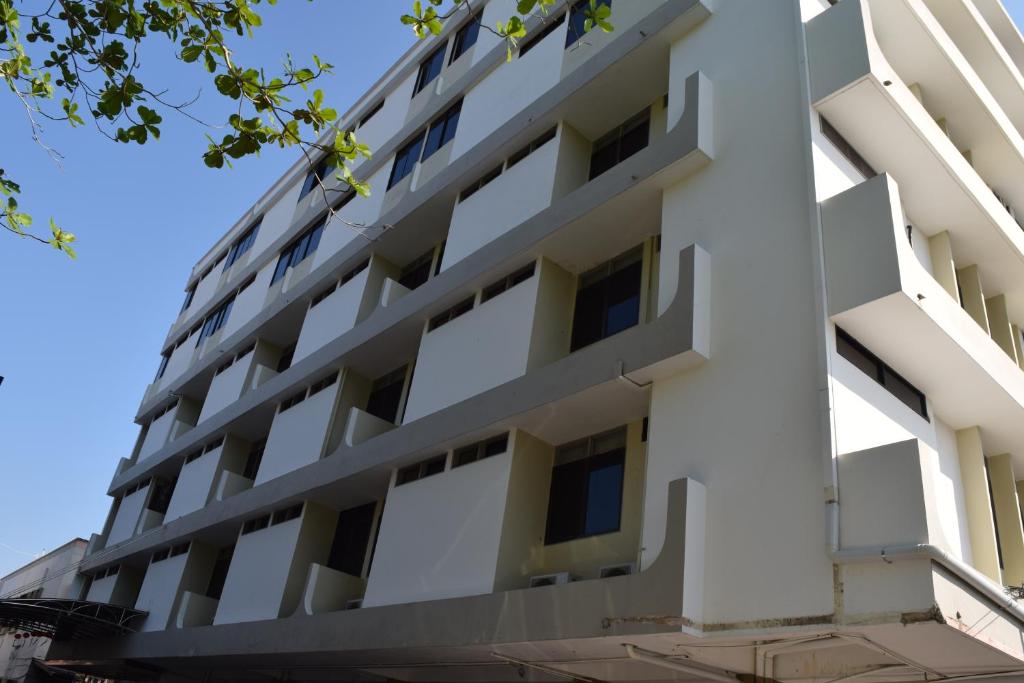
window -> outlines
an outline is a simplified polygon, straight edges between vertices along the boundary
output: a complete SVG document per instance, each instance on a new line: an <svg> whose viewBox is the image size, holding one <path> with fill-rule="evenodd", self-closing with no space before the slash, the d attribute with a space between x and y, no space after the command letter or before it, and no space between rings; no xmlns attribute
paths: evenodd
<svg viewBox="0 0 1024 683"><path fill-rule="evenodd" d="M182 307L180 312L183 312L189 308L193 300L195 293L196 289L196 285L192 285L186 292L186 296Z"/></svg>
<svg viewBox="0 0 1024 683"><path fill-rule="evenodd" d="M326 388L335 384L338 376L337 371L335 373L327 377L312 385L309 390L308 396L311 397Z"/></svg>
<svg viewBox="0 0 1024 683"><path fill-rule="evenodd" d="M300 200L310 193L318 184L328 178L334 167L329 160L325 158L309 171L306 176L300 192L299 199Z"/></svg>
<svg viewBox="0 0 1024 683"><path fill-rule="evenodd" d="M180 544L176 545L171 548L169 554L170 557L175 557L187 553L190 547L190 542Z"/></svg>
<svg viewBox="0 0 1024 683"><path fill-rule="evenodd" d="M642 249L638 247L580 276L575 305L570 351L574 351L636 325L639 321L642 266Z"/></svg>
<svg viewBox="0 0 1024 683"><path fill-rule="evenodd" d="M421 133L408 143L397 153L388 183L387 189L391 189L396 184L410 174L419 158L425 134Z"/></svg>
<svg viewBox="0 0 1024 683"><path fill-rule="evenodd" d="M423 61L420 65L414 90L414 95L420 92L423 88L434 80L441 72L443 66L446 44L442 44Z"/></svg>
<svg viewBox="0 0 1024 683"><path fill-rule="evenodd" d="M557 131L557 126L554 126L529 144L525 146L509 157L506 168L510 168L544 145L545 144L555 138Z"/></svg>
<svg viewBox="0 0 1024 683"><path fill-rule="evenodd" d="M161 379L165 372L171 356L172 351L168 351L161 354L161 359L157 374L155 379Z"/></svg>
<svg viewBox="0 0 1024 683"><path fill-rule="evenodd" d="M453 139L456 133L463 100L459 100L443 114L431 123L427 133L421 159L425 160Z"/></svg>
<svg viewBox="0 0 1024 683"><path fill-rule="evenodd" d="M381 99L372 107L363 116L358 122L358 126L361 127L367 123L373 116L381 110L386 100Z"/></svg>
<svg viewBox="0 0 1024 683"><path fill-rule="evenodd" d="M463 190L458 197L459 202L465 201L476 192L501 175L503 169L502 165L499 165L479 179Z"/></svg>
<svg viewBox="0 0 1024 683"><path fill-rule="evenodd" d="M262 219L260 219L248 229L234 242L229 251L225 261L224 270L228 270L234 263L252 247L255 241Z"/></svg>
<svg viewBox="0 0 1024 683"><path fill-rule="evenodd" d="M270 514L266 514L259 517L246 521L242 526L241 535L246 535L268 527L270 522Z"/></svg>
<svg viewBox="0 0 1024 683"><path fill-rule="evenodd" d="M275 511L272 516L270 523L271 526L276 525L299 518L301 516L303 508L303 503L300 503Z"/></svg>
<svg viewBox="0 0 1024 683"><path fill-rule="evenodd" d="M840 355L884 387L887 391L925 419L929 420L925 395L842 329L836 327L837 349Z"/></svg>
<svg viewBox="0 0 1024 683"><path fill-rule="evenodd" d="M379 378L373 382L365 410L368 413L386 421L395 423L397 418L406 376L406 365Z"/></svg>
<svg viewBox="0 0 1024 683"><path fill-rule="evenodd" d="M286 371L291 365L296 348L296 344L292 344L283 350L275 370L279 373Z"/></svg>
<svg viewBox="0 0 1024 683"><path fill-rule="evenodd" d="M567 34L565 47L567 48L573 45L585 35L585 24L590 6L589 0L580 0L571 9L569 15L569 24ZM596 6L604 5L610 8L611 4L611 0L597 0Z"/></svg>
<svg viewBox="0 0 1024 683"><path fill-rule="evenodd" d="M234 545L221 549L218 553L211 575L206 592L207 597L219 600L221 596L230 565L234 549Z"/></svg>
<svg viewBox="0 0 1024 683"><path fill-rule="evenodd" d="M119 573L119 565L115 565L99 571L94 575L94 580L100 580L104 578L115 576Z"/></svg>
<svg viewBox="0 0 1024 683"><path fill-rule="evenodd" d="M251 480L255 479L261 462L266 445L266 439L253 444L248 455L242 474L246 478Z"/></svg>
<svg viewBox="0 0 1024 683"><path fill-rule="evenodd" d="M531 37L521 45L519 52L519 57L523 57L528 52L538 44L546 37L556 30L565 20L566 15L562 13L556 18L552 19L535 35Z"/></svg>
<svg viewBox="0 0 1024 683"><path fill-rule="evenodd" d="M402 485L440 473L445 470L446 462L446 455L439 455L429 459L400 469L396 476L396 486Z"/></svg>
<svg viewBox="0 0 1024 683"><path fill-rule="evenodd" d="M306 391L304 388L303 390L287 398L281 402L278 412L279 414L284 412L305 400L306 396Z"/></svg>
<svg viewBox="0 0 1024 683"><path fill-rule="evenodd" d="M185 459L185 464L188 464L198 459L205 453L205 449L198 449L188 454Z"/></svg>
<svg viewBox="0 0 1024 683"><path fill-rule="evenodd" d="M169 555L170 549L164 549L154 553L151 559L151 564L157 563L167 559Z"/></svg>
<svg viewBox="0 0 1024 683"><path fill-rule="evenodd" d="M556 453L550 488L545 539L545 544L549 545L590 536L618 531L620 527L625 456L626 428L621 428L560 447Z"/></svg>
<svg viewBox="0 0 1024 683"><path fill-rule="evenodd" d="M350 281L367 268L370 260L366 259L349 271L343 275L340 281L340 285L344 285Z"/></svg>
<svg viewBox="0 0 1024 683"><path fill-rule="evenodd" d="M327 567L358 577L362 576L364 563L369 544L376 507L376 503L369 503L358 507L342 511L339 515L334 536L329 555Z"/></svg>
<svg viewBox="0 0 1024 683"><path fill-rule="evenodd" d="M433 250L430 250L403 267L398 282L410 290L416 289L429 279L431 271L431 266L433 259Z"/></svg>
<svg viewBox="0 0 1024 683"><path fill-rule="evenodd" d="M308 230L281 253L271 281L271 286L283 277L289 268L294 267L316 251L323 233L324 223L320 223L315 227Z"/></svg>
<svg viewBox="0 0 1024 683"><path fill-rule="evenodd" d="M483 290L481 298L481 303L488 301L533 276L535 268L535 263L531 263L507 276L501 280L488 286Z"/></svg>
<svg viewBox="0 0 1024 683"><path fill-rule="evenodd" d="M463 466L491 456L507 452L508 442L508 432L496 437L486 440L458 449L454 452L453 464L453 468Z"/></svg>
<svg viewBox="0 0 1024 683"><path fill-rule="evenodd" d="M481 15L477 14L469 19L457 32L454 39L452 51L449 60L449 64L454 62L474 45L477 40L481 21Z"/></svg>
<svg viewBox="0 0 1024 683"><path fill-rule="evenodd" d="M428 331L433 331L469 311L472 310L474 303L474 297L471 296L455 305L438 315L430 319L428 326Z"/></svg>
<svg viewBox="0 0 1024 683"><path fill-rule="evenodd" d="M147 508L153 511L162 514L166 512L176 484L176 477L173 479L154 479L154 484Z"/></svg>
<svg viewBox="0 0 1024 683"><path fill-rule="evenodd" d="M212 313L205 320L200 334L197 340L197 347L202 344L205 339L213 335L225 325L230 314L234 301L234 295Z"/></svg>
<svg viewBox="0 0 1024 683"><path fill-rule="evenodd" d="M649 141L650 109L647 108L598 140L594 145L592 154L589 178L593 179L615 166L646 147Z"/></svg>
<svg viewBox="0 0 1024 683"><path fill-rule="evenodd" d="M871 166L854 148L824 117L819 115L820 126L823 136L831 142L837 149L861 174L866 179L873 177L878 174Z"/></svg>

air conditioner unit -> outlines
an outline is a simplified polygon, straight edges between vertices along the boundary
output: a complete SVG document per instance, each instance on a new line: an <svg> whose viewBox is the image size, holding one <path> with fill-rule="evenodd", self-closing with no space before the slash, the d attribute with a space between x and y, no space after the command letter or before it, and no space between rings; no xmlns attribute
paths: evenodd
<svg viewBox="0 0 1024 683"><path fill-rule="evenodd" d="M621 564L604 566L599 569L599 578L606 578L629 575L635 573L636 569L635 563L630 562Z"/></svg>
<svg viewBox="0 0 1024 683"><path fill-rule="evenodd" d="M354 599L346 602L345 607L346 610L358 609L362 607L363 599Z"/></svg>
<svg viewBox="0 0 1024 683"><path fill-rule="evenodd" d="M531 588L535 587L557 585L566 584L573 581L577 581L578 577L572 575L568 572L561 572L542 575L537 575L530 578L529 585Z"/></svg>

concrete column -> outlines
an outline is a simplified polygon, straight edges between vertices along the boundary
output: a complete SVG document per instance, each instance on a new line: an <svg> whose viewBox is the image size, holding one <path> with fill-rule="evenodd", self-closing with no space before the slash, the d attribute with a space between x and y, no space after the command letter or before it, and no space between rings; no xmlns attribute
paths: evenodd
<svg viewBox="0 0 1024 683"><path fill-rule="evenodd" d="M995 530L980 432L979 427L971 427L957 432L957 448L965 501L965 505L972 552L973 567L998 583L1002 581L999 564Z"/></svg>
<svg viewBox="0 0 1024 683"><path fill-rule="evenodd" d="M989 334L990 330L982 285L977 265L973 265L957 270L957 274L963 307L974 320Z"/></svg>
<svg viewBox="0 0 1024 683"><path fill-rule="evenodd" d="M987 462L994 506L1003 561L1003 578L1005 585L1024 585L1024 527L1022 523L1016 485L1013 474L1012 460L1009 453L990 457Z"/></svg>
<svg viewBox="0 0 1024 683"><path fill-rule="evenodd" d="M1011 324L1005 296L1001 294L986 300L986 310L988 315L991 336L1015 363L1019 362Z"/></svg>
<svg viewBox="0 0 1024 683"><path fill-rule="evenodd" d="M1012 324L1011 329L1012 338L1018 363L1018 364L1024 370L1024 339L1022 339L1022 331L1020 326Z"/></svg>
<svg viewBox="0 0 1024 683"><path fill-rule="evenodd" d="M956 272L951 245L951 239L948 232L944 231L929 238L929 247L933 270L933 275L936 280L955 301L959 301Z"/></svg>

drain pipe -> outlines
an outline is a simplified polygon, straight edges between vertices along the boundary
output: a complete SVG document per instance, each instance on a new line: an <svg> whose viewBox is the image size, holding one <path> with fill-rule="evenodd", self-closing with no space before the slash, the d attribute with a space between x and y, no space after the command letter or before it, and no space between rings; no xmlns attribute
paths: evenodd
<svg viewBox="0 0 1024 683"><path fill-rule="evenodd" d="M671 659L661 654L643 651L631 644L625 644L624 646L629 657L634 660L667 669L708 680L723 683L736 683L739 679L734 675L723 670L714 670L685 664Z"/></svg>

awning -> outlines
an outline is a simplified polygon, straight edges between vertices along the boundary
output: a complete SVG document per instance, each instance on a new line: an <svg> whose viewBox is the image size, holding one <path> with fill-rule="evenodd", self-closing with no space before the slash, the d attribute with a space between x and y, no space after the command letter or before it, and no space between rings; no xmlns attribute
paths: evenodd
<svg viewBox="0 0 1024 683"><path fill-rule="evenodd" d="M56 640L71 640L112 636L134 631L133 625L145 612L112 604L65 599L43 598L0 599L0 627L7 627L33 635L46 637Z"/></svg>

